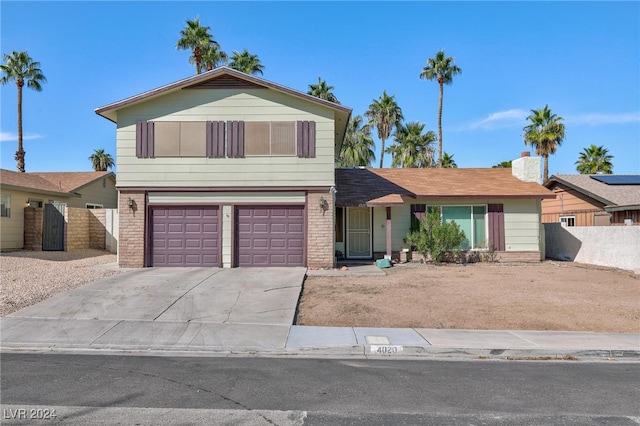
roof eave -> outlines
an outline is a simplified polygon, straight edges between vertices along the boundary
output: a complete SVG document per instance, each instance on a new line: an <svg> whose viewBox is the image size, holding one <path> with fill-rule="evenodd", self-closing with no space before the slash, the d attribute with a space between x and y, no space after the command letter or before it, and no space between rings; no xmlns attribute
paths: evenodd
<svg viewBox="0 0 640 426"><path fill-rule="evenodd" d="M640 204L636 204L634 205L609 205L604 207L604 210L608 212L624 211L631 210L640 210Z"/></svg>
<svg viewBox="0 0 640 426"><path fill-rule="evenodd" d="M79 198L81 195L67 192L61 192L42 189L22 186L2 183L0 186L5 189L26 192L41 194L45 195L62 196L68 197Z"/></svg>
<svg viewBox="0 0 640 426"><path fill-rule="evenodd" d="M564 185L582 194L606 205L612 204L612 202L585 189L560 178L559 178L554 175L552 175L547 182L543 185L548 188L555 183L559 183Z"/></svg>

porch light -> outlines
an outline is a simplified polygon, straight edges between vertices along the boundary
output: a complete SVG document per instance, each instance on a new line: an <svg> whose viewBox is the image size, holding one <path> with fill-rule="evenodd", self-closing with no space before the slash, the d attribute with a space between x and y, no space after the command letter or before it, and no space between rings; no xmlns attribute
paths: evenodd
<svg viewBox="0 0 640 426"><path fill-rule="evenodd" d="M321 195L319 202L319 207L324 210L326 210L328 207L328 203Z"/></svg>

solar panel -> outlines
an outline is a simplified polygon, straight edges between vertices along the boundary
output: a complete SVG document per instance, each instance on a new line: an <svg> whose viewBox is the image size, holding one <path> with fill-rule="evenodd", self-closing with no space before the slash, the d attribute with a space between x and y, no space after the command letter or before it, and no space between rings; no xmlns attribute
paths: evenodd
<svg viewBox="0 0 640 426"><path fill-rule="evenodd" d="M640 175L590 175L591 178L608 185L640 185Z"/></svg>

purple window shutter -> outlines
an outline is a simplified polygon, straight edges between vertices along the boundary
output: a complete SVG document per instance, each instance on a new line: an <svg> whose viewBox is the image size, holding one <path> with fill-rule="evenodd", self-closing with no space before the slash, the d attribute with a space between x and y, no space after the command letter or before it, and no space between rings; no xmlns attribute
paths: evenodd
<svg viewBox="0 0 640 426"><path fill-rule="evenodd" d="M421 220L424 218L426 211L426 204L412 204L411 207L411 213L416 219Z"/></svg>
<svg viewBox="0 0 640 426"><path fill-rule="evenodd" d="M504 215L503 204L488 204L488 216L489 240L493 247L489 247L497 251L505 251Z"/></svg>
<svg viewBox="0 0 640 426"><path fill-rule="evenodd" d="M147 147L147 157L149 158L153 158L154 156L154 122L150 121L148 122L147 123L147 139L146 143Z"/></svg>
<svg viewBox="0 0 640 426"><path fill-rule="evenodd" d="M225 156L224 149L224 121L213 121L215 122L208 121L206 127L206 154L208 158L221 158Z"/></svg>
<svg viewBox="0 0 640 426"><path fill-rule="evenodd" d="M316 142L315 133L315 121L297 121L297 131L296 135L297 141L297 155L301 158L315 158L315 146Z"/></svg>
<svg viewBox="0 0 640 426"><path fill-rule="evenodd" d="M138 158L142 158L142 149L143 141L142 137L143 123L142 121L137 121L136 124L136 157Z"/></svg>
<svg viewBox="0 0 640 426"><path fill-rule="evenodd" d="M227 121L227 134L228 138L227 143L227 157L234 158L240 158L244 157L244 121Z"/></svg>

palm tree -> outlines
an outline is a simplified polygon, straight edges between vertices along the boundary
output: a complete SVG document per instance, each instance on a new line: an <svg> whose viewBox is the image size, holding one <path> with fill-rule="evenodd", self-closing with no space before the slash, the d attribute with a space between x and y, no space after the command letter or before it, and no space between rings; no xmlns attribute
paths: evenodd
<svg viewBox="0 0 640 426"><path fill-rule="evenodd" d="M381 141L381 149L380 168L383 168L383 161L385 150L385 141L390 136L392 127L399 128L403 119L404 119L401 108L398 106L394 96L388 96L385 90L382 95L378 100L374 99L372 104L370 104L369 109L365 112L365 116L369 119L369 124L377 127L378 137Z"/></svg>
<svg viewBox="0 0 640 426"><path fill-rule="evenodd" d="M211 27L205 27L200 25L199 17L192 20L186 20L187 26L179 32L181 37L176 44L176 49L181 50L192 50L192 56L189 61L189 62L196 65L196 74L201 74L203 67L203 50L210 46L212 42L216 44L210 32Z"/></svg>
<svg viewBox="0 0 640 426"><path fill-rule="evenodd" d="M511 160L509 161L503 161L491 167L494 168L512 168L512 162Z"/></svg>
<svg viewBox="0 0 640 426"><path fill-rule="evenodd" d="M91 160L93 169L96 171L106 171L110 168L114 167L114 161L110 154L106 153L103 148L99 150L94 150L94 153L88 158Z"/></svg>
<svg viewBox="0 0 640 426"><path fill-rule="evenodd" d="M346 131L338 162L340 166L345 167L369 166L375 159L375 154L373 150L374 146L374 142L371 136L371 127L367 124L363 124L363 120L362 116L358 115L350 118Z"/></svg>
<svg viewBox="0 0 640 426"><path fill-rule="evenodd" d="M611 162L613 156L608 154L608 150L602 146L597 146L593 144L590 147L586 148L580 153L579 158L575 163L577 166L577 171L582 174L595 174L599 173L608 174L612 174L613 165Z"/></svg>
<svg viewBox="0 0 640 426"><path fill-rule="evenodd" d="M431 144L436 141L436 134L432 131L423 132L425 125L418 122L410 122L397 129L394 135L395 143L387 148L386 152L392 155L392 167L419 168L433 167L435 163L434 158L435 149Z"/></svg>
<svg viewBox="0 0 640 426"><path fill-rule="evenodd" d="M327 85L326 81L318 77L318 84L310 84L307 94L338 104L340 103L332 91L334 87Z"/></svg>
<svg viewBox="0 0 640 426"><path fill-rule="evenodd" d="M421 70L420 79L437 80L439 87L438 125L438 167L442 167L443 156L442 133L442 117L443 95L443 88L444 84L452 84L454 76L459 75L463 72L454 62L454 57L446 57L444 50L437 52L435 58L427 58L427 65Z"/></svg>
<svg viewBox="0 0 640 426"><path fill-rule="evenodd" d="M544 109L531 110L531 115L526 118L530 121L530 124L524 127L523 131L524 141L525 145L530 145L536 149L536 154L542 156L544 160L543 179L545 183L548 179L548 157L556 152L557 149L561 144L565 136L565 127L562 122L563 118L556 115L545 105Z"/></svg>
<svg viewBox="0 0 640 426"><path fill-rule="evenodd" d="M246 48L241 52L234 51L229 66L233 69L240 71L247 74L254 75L258 74L263 75L264 66L261 64L260 60L257 55L250 54Z"/></svg>
<svg viewBox="0 0 640 426"><path fill-rule="evenodd" d="M210 44L207 46L203 46L201 50L201 58L206 67L206 70L209 71L222 65L225 64L228 59L227 55L224 51L220 50L220 45L216 42L214 40L210 40ZM195 56L190 57L190 62L195 63Z"/></svg>
<svg viewBox="0 0 640 426"><path fill-rule="evenodd" d="M39 92L42 91L42 83L46 82L46 78L40 68L40 63L32 60L26 51L19 52L13 51L11 55L3 54L3 64L0 65L0 70L2 74L0 78L0 84L4 85L14 80L17 86L17 109L18 131L18 147L15 155L15 159L17 163L17 169L21 172L25 172L25 157L26 153L23 148L22 108L23 98L22 90L25 85L30 88Z"/></svg>
<svg viewBox="0 0 640 426"><path fill-rule="evenodd" d="M458 167L454 159L453 160L454 154L449 155L446 151L443 154L442 164L441 168L458 168Z"/></svg>

